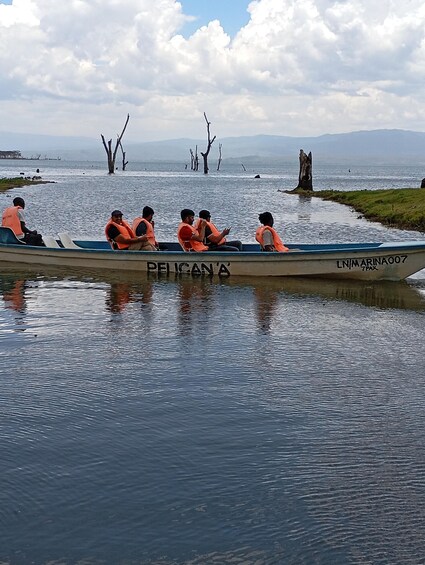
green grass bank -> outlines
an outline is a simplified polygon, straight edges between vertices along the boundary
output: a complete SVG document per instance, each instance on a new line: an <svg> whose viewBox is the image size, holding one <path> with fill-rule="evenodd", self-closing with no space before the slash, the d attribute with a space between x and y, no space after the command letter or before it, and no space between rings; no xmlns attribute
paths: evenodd
<svg viewBox="0 0 425 565"><path fill-rule="evenodd" d="M44 181L40 179L33 180L31 179L27 179L20 177L13 178L0 178L0 193L14 188L18 188L24 186L36 184L44 184L53 181Z"/></svg>
<svg viewBox="0 0 425 565"><path fill-rule="evenodd" d="M373 190L350 191L342 192L331 190L312 192L313 196L351 206L364 217L369 220L376 221L389 226L398 228L425 232L425 189L411 188L405 188L401 189Z"/></svg>

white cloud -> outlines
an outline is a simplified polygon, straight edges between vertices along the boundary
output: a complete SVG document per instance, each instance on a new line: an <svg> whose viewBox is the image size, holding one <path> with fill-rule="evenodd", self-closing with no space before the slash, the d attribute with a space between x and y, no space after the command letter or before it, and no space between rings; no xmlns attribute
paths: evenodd
<svg viewBox="0 0 425 565"><path fill-rule="evenodd" d="M61 3L49 0L15 0L11 6L0 5L1 130L26 132L30 123L32 132L68 135L98 136L101 130L118 130L128 111L131 115L128 138L141 140L204 135L203 111L207 112L215 133L220 136L265 133L288 135L311 135L355 129L398 128L425 130L424 95L425 49L425 6L421 0L382 0L378 3L360 0L257 0L249 4L250 21L232 40L216 20L200 28L188 39L179 34L187 18L179 2L172 0L70 0Z"/></svg>

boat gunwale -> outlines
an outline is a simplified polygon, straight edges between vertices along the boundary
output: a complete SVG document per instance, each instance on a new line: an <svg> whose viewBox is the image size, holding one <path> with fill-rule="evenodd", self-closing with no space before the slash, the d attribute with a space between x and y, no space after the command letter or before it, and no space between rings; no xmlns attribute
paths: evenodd
<svg viewBox="0 0 425 565"><path fill-rule="evenodd" d="M24 253L38 251L38 255L44 255L46 251L56 254L72 254L81 253L89 255L96 253L103 255L130 257L131 256L148 256L194 257L198 258L215 256L230 258L239 261L245 258L262 258L274 261L288 260L292 257L326 255L351 253L356 255L373 253L384 254L404 251L419 252L425 250L425 241L413 242L396 242L392 245L387 243L367 244L336 244L342 247L326 247L329 244L318 244L325 246L318 249L292 249L288 252L282 253L260 251L250 251L232 252L224 251L186 252L182 250L160 250L156 251L116 250L102 248L90 247L67 248L63 247L44 247L0 242L0 248ZM82 240L73 240L77 244ZM315 244L303 244L310 246Z"/></svg>

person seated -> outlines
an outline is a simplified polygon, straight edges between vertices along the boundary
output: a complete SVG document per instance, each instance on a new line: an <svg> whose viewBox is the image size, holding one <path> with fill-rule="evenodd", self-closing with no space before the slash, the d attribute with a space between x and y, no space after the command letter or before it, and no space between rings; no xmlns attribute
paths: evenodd
<svg viewBox="0 0 425 565"><path fill-rule="evenodd" d="M123 250L138 251L145 250L150 251L151 246L149 243L147 235L140 236L136 236L128 223L123 218L123 213L119 210L115 210L111 213L111 217L105 228L105 234L113 249ZM147 244L149 244L149 249L147 249Z"/></svg>
<svg viewBox="0 0 425 565"><path fill-rule="evenodd" d="M134 219L132 226L133 231L136 236L147 236L147 240L145 248L142 250L147 250L154 251L159 250L159 246L156 240L154 230L154 222L153 218L154 214L154 210L148 206L144 206L142 213L142 217L138 217Z"/></svg>
<svg viewBox="0 0 425 565"><path fill-rule="evenodd" d="M284 245L273 226L274 222L273 215L269 212L266 212L259 214L259 220L262 225L256 231L256 239L260 244L262 251L277 252L286 252L290 250Z"/></svg>
<svg viewBox="0 0 425 565"><path fill-rule="evenodd" d="M22 197L15 197L13 200L13 206L6 208L2 215L2 227L7 227L11 229L19 240L29 245L36 246L45 246L41 235L35 230L31 230L27 228L24 213L25 203Z"/></svg>
<svg viewBox="0 0 425 565"><path fill-rule="evenodd" d="M208 251L208 247L203 243L205 235L205 222L203 219L199 225L199 230L195 229L193 226L195 215L194 211L189 209L183 209L181 212L181 221L178 227L177 234L178 239L183 251L201 252Z"/></svg>
<svg viewBox="0 0 425 565"><path fill-rule="evenodd" d="M210 251L224 251L237 252L242 250L242 243L238 240L230 241L226 241L225 236L229 234L231 228L226 228L220 232L211 220L211 213L207 210L201 210L199 213L199 219L194 228L198 229L201 221L205 220L205 235L204 242Z"/></svg>

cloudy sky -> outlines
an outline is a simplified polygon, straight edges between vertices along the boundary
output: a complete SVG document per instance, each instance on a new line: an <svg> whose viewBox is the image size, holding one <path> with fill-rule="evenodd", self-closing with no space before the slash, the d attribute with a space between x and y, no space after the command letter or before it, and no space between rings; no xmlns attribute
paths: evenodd
<svg viewBox="0 0 425 565"><path fill-rule="evenodd" d="M181 137L205 137L204 110L212 124L212 131L220 137L263 134L305 136L361 130L395 128L425 131L425 0L184 0L0 0L0 130L12 132L97 137L102 133L107 137L116 136L129 112L131 121L125 138L134 141L160 140Z"/></svg>

